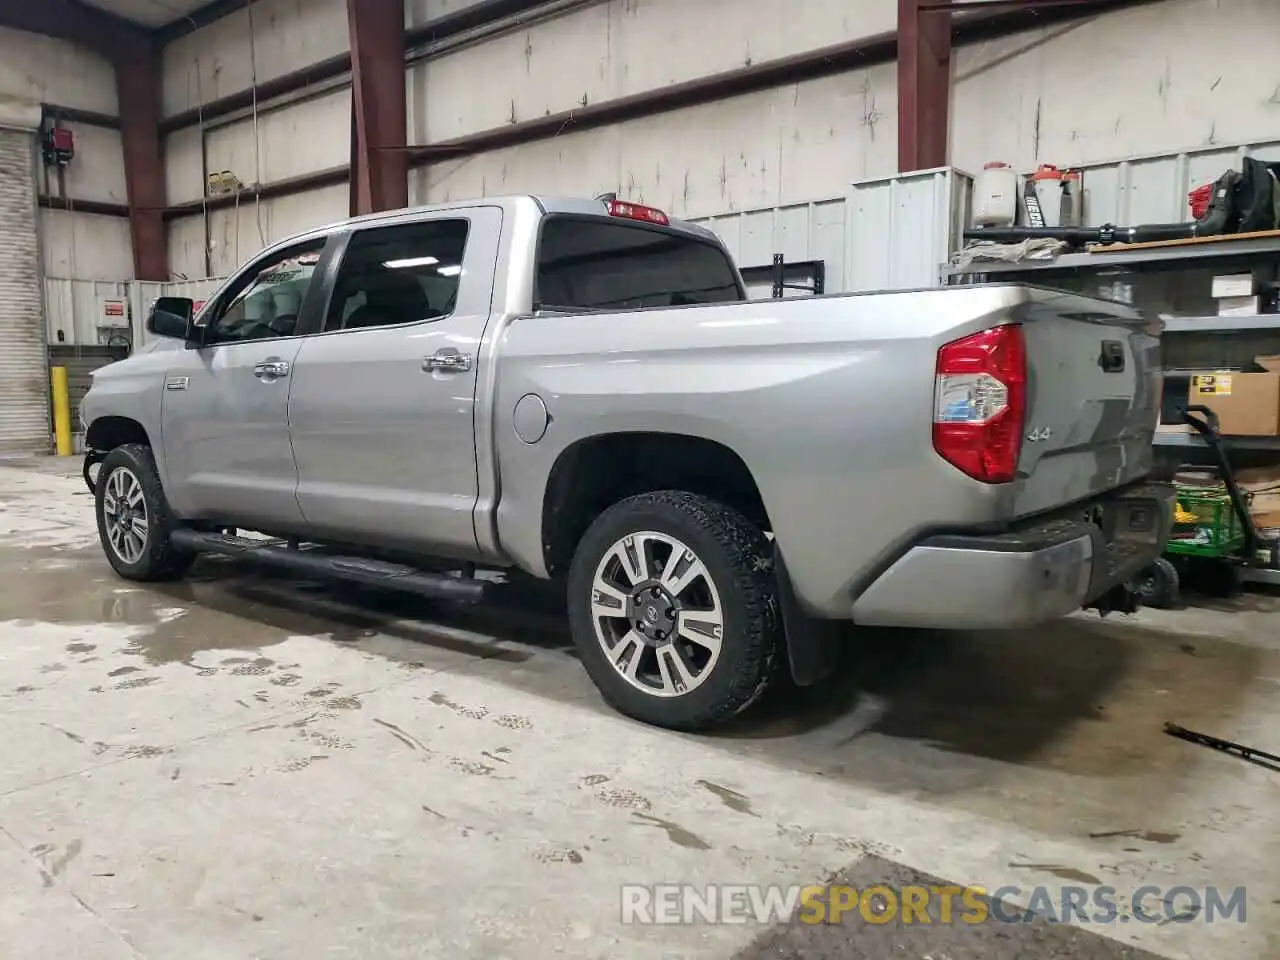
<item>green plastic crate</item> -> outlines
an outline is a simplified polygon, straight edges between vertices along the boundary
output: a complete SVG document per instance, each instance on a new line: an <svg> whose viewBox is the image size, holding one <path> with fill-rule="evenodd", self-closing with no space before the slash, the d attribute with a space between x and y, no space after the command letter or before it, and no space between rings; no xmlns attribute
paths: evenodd
<svg viewBox="0 0 1280 960"><path fill-rule="evenodd" d="M1225 490L1218 488L1191 487L1179 485L1177 489L1177 502L1180 510L1195 515L1194 523L1176 524L1166 547L1167 554L1217 558L1237 553L1242 549L1245 537L1241 523Z"/></svg>

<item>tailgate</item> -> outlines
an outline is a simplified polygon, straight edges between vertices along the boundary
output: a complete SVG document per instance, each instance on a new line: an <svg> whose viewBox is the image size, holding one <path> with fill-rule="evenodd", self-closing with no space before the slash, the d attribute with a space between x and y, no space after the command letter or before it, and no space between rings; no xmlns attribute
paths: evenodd
<svg viewBox="0 0 1280 960"><path fill-rule="evenodd" d="M1094 496L1148 475L1153 463L1153 434L1158 422L1162 383L1159 334L1163 324L1122 305L1047 289L1025 288L1026 300L1021 309L1028 367L1025 430L1018 471L1024 481L1016 495L1015 514L1024 515Z"/></svg>

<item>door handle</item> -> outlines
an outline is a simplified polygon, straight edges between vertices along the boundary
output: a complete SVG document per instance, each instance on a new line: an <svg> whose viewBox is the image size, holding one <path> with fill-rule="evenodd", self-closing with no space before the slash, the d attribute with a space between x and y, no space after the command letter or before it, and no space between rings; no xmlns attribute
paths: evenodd
<svg viewBox="0 0 1280 960"><path fill-rule="evenodd" d="M271 379L285 377L289 374L290 366L288 362L281 360L268 360L256 364L254 368L254 375L260 379Z"/></svg>
<svg viewBox="0 0 1280 960"><path fill-rule="evenodd" d="M472 357L452 349L443 349L434 354L423 359L422 370L427 371L464 372L470 370L472 365Z"/></svg>

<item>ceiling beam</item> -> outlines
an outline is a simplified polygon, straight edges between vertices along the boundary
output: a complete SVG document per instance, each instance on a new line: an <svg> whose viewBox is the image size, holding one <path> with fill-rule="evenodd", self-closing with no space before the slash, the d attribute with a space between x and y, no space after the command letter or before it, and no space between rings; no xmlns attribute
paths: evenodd
<svg viewBox="0 0 1280 960"><path fill-rule="evenodd" d="M212 0L195 10L155 29L154 34L162 47L182 37L190 34L246 7L251 0Z"/></svg>

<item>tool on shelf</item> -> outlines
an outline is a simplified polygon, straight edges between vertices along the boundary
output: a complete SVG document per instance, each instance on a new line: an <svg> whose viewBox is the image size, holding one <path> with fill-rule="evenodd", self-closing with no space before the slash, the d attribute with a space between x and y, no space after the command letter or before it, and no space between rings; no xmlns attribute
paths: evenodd
<svg viewBox="0 0 1280 960"><path fill-rule="evenodd" d="M1276 203L1280 190L1280 163L1269 163L1245 156L1240 170L1228 170L1215 182L1203 214L1190 222L1123 226L1108 223L1097 227L1063 226L1044 226L1038 199L1034 205L1034 215L1029 215L1031 226L972 227L964 231L965 240L1013 244L1032 239L1054 239L1063 241L1074 247L1101 245L1145 243L1258 232L1280 227L1280 206ZM1027 198L1028 211L1032 209L1029 192Z"/></svg>

